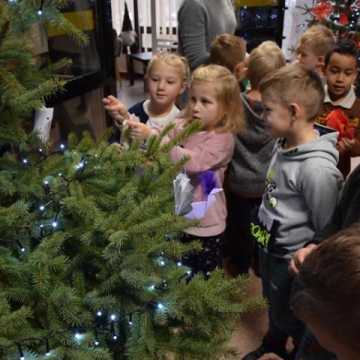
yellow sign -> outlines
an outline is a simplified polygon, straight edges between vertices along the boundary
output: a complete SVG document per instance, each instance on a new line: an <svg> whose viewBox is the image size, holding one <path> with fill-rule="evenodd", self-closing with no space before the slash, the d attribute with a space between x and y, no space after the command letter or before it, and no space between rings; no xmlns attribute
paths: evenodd
<svg viewBox="0 0 360 360"><path fill-rule="evenodd" d="M81 31L90 31L95 28L94 15L92 10L83 10L85 11L66 12L62 15L69 21ZM60 29L54 27L49 25L47 29L49 38L50 37L65 35L65 32Z"/></svg>
<svg viewBox="0 0 360 360"><path fill-rule="evenodd" d="M235 6L238 7L244 7L246 6L251 7L270 6L277 6L279 5L279 1L277 0L235 0Z"/></svg>

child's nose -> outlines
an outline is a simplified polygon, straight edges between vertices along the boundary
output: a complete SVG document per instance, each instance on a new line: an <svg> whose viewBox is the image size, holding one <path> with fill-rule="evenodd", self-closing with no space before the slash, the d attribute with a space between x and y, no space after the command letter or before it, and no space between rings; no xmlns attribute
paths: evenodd
<svg viewBox="0 0 360 360"><path fill-rule="evenodd" d="M337 77L337 81L340 82L344 81L345 77L345 74L341 72L340 72Z"/></svg>
<svg viewBox="0 0 360 360"><path fill-rule="evenodd" d="M165 81L162 80L158 82L158 88L160 89L164 89L165 85Z"/></svg>

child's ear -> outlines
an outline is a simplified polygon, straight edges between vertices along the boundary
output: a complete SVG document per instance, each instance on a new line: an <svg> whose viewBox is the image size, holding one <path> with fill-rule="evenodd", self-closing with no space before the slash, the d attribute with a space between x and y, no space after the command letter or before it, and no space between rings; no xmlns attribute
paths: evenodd
<svg viewBox="0 0 360 360"><path fill-rule="evenodd" d="M301 113L301 109L299 105L296 103L291 103L290 106L290 113L292 118L294 119L298 118L298 117Z"/></svg>
<svg viewBox="0 0 360 360"><path fill-rule="evenodd" d="M325 56L319 56L317 57L318 63L316 66L317 69L322 71L323 74L325 71Z"/></svg>
<svg viewBox="0 0 360 360"><path fill-rule="evenodd" d="M180 95L184 93L184 90L185 92L188 88L189 83L186 81L185 80L182 84L179 94Z"/></svg>
<svg viewBox="0 0 360 360"><path fill-rule="evenodd" d="M244 61L236 64L234 68L234 74L237 80L240 81L244 80L246 78L247 68Z"/></svg>

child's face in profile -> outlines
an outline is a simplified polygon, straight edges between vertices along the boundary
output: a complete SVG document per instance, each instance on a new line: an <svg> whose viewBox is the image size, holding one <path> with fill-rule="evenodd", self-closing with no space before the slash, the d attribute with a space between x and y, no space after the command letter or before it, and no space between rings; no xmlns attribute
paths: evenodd
<svg viewBox="0 0 360 360"><path fill-rule="evenodd" d="M331 56L327 65L325 69L326 80L327 82L329 95L332 100L337 100L347 95L355 81L357 76L357 61L353 56L334 52Z"/></svg>
<svg viewBox="0 0 360 360"><path fill-rule="evenodd" d="M223 113L221 105L217 98L215 87L207 82L196 81L191 84L190 93L189 105L190 111L190 115L193 119L198 120L203 124L204 129L209 130L214 129L222 117Z"/></svg>
<svg viewBox="0 0 360 360"><path fill-rule="evenodd" d="M266 125L269 129L273 137L277 138L286 137L291 129L291 116L289 107L285 106L274 98L271 94L266 93L262 95L263 109L263 116L265 120Z"/></svg>
<svg viewBox="0 0 360 360"><path fill-rule="evenodd" d="M319 71L323 65L322 57L317 56L312 50L309 45L303 42L302 41L296 51L297 53L297 61L305 67L310 70L312 70Z"/></svg>
<svg viewBox="0 0 360 360"><path fill-rule="evenodd" d="M184 89L184 82L180 73L180 70L176 67L168 64L162 61L157 61L153 66L149 75L148 82L150 97L151 101L157 106L163 108L166 110L171 107L174 103L177 97Z"/></svg>

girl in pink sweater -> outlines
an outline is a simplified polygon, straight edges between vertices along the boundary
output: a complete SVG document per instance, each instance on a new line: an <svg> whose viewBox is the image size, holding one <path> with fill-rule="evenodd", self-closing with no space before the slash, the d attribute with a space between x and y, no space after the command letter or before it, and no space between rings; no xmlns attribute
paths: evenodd
<svg viewBox="0 0 360 360"><path fill-rule="evenodd" d="M237 80L230 71L220 65L208 65L196 69L192 75L189 101L184 113L184 118L178 119L175 129L169 136L172 137L191 121L196 120L202 124L202 129L171 150L170 156L175 163L185 157L191 158L183 167L190 180L195 189L193 202L205 201L213 188L223 188L224 174L228 164L231 160L234 147L234 135L244 128L244 122L242 104ZM188 254L183 261L184 265L191 267L193 273L202 272L206 277L218 266L222 266L222 257L223 235L225 229L226 211L225 192L221 190L215 194L215 200L208 208L197 226L186 229L183 241L187 242L197 239L201 241L203 248L201 252Z"/></svg>

